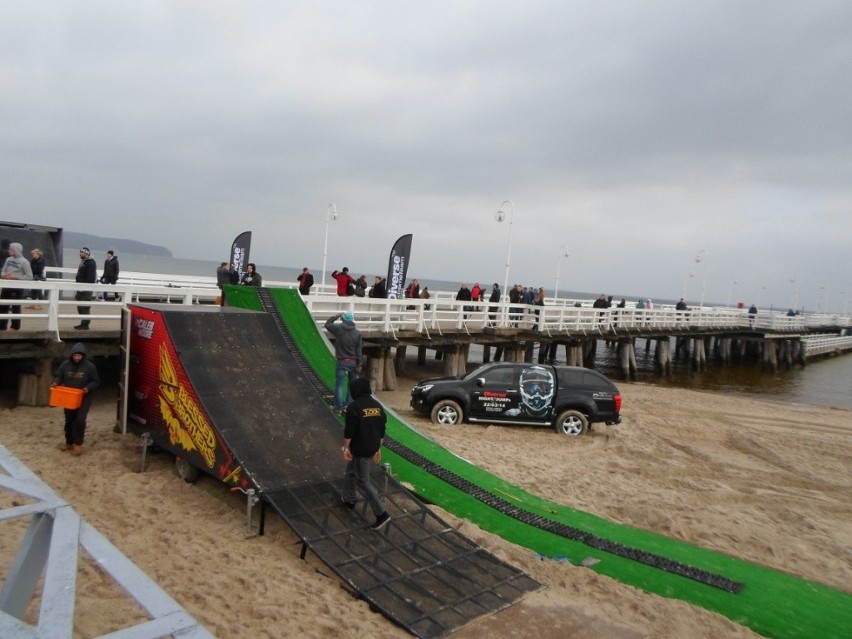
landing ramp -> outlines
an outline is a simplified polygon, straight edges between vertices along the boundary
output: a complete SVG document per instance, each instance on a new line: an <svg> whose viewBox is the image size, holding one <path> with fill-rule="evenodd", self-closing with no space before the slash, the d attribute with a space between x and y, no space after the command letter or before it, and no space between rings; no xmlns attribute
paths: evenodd
<svg viewBox="0 0 852 639"><path fill-rule="evenodd" d="M344 464L340 451L343 427L309 377L314 373L285 343L275 315L236 309L199 311L194 308L132 307L129 389L129 427L136 432L150 432L157 443L232 485L256 489L266 504L280 514L309 548L342 578L355 595L368 601L383 614L419 637L442 637L479 616L502 609L541 585L520 571L483 550L422 505L385 467L377 469L373 478L393 520L379 533L368 528L374 516L362 499L352 511L342 506L340 497Z"/></svg>

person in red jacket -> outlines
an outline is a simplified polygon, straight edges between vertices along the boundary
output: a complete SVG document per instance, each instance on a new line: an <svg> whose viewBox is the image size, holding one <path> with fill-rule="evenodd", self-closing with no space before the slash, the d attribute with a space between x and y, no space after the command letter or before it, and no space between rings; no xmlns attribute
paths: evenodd
<svg viewBox="0 0 852 639"><path fill-rule="evenodd" d="M337 296L348 296L354 294L354 285L355 281L353 277L349 275L349 271L348 267L343 267L342 271L335 270L331 275L337 282Z"/></svg>

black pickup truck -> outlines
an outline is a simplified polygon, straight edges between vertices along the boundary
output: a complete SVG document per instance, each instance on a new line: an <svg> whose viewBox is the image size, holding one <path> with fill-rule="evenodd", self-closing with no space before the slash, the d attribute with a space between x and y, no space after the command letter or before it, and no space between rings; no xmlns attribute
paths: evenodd
<svg viewBox="0 0 852 639"><path fill-rule="evenodd" d="M419 413L430 416L434 423L456 425L464 421L482 423L529 425L552 425L558 433L574 436L581 435L594 423L618 424L622 420L620 415L622 398L617 387L601 373L580 367L558 366L522 363L499 362L484 365L462 377L446 377L420 380L412 389L410 405Z"/></svg>

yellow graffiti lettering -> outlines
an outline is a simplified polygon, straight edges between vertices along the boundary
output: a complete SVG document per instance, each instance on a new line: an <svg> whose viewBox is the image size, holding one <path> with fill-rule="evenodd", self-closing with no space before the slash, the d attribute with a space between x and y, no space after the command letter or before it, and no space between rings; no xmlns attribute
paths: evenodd
<svg viewBox="0 0 852 639"><path fill-rule="evenodd" d="M216 442L215 433L203 414L186 389L179 382L166 346L160 345L160 413L168 428L170 442L188 451L197 450L209 468L212 468L215 462L215 452Z"/></svg>

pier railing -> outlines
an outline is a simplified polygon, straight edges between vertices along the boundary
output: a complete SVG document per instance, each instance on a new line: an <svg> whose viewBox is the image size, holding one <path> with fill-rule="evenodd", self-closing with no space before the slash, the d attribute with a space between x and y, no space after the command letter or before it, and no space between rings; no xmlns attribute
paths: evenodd
<svg viewBox="0 0 852 639"><path fill-rule="evenodd" d="M809 332L848 329L852 324L848 316L824 314L802 314L789 316L785 313L761 310L753 317L744 309L725 307L703 307L680 311L669 305L659 305L653 309L621 308L594 309L589 300L549 300L545 306L518 304L456 301L454 292L434 291L432 299L377 299L357 296L339 297L328 292L309 295L303 299L320 327L329 316L348 310L353 312L359 327L369 333L433 335L448 332L480 332L486 329L515 329L536 331L543 336L637 334L713 331ZM72 281L74 269L50 269L47 281L2 281L1 287L42 291L46 300L2 300L2 305L21 305L22 313L0 313L0 320L22 318L30 329L58 331L62 320L105 320L119 328L121 308L129 303L152 302L187 304L213 304L220 293L213 278L123 272L118 284L79 284ZM74 298L76 291L93 291L93 301L79 301ZM296 287L293 282L268 282L269 286ZM80 315L77 306L89 306L92 314Z"/></svg>

